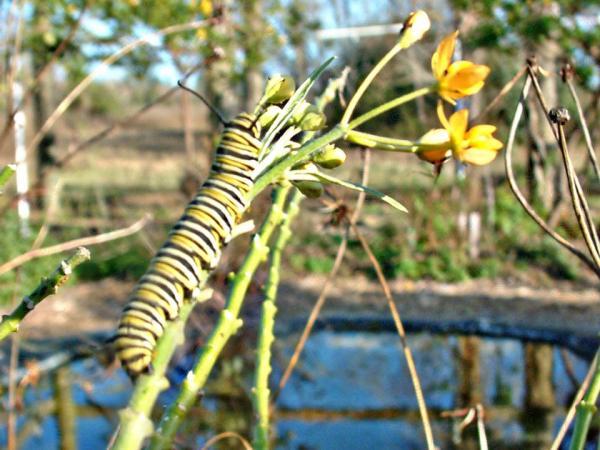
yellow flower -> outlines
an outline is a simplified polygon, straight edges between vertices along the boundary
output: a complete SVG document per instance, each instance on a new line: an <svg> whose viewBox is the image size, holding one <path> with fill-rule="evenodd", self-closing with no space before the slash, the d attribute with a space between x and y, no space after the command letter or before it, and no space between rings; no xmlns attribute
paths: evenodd
<svg viewBox="0 0 600 450"><path fill-rule="evenodd" d="M464 109L458 111L452 114L448 120L443 113L443 104L440 102L437 109L439 119L449 135L449 143L454 158L462 162L479 166L488 164L494 160L498 152L503 146L502 142L496 139L491 135L497 130L495 126L486 124L474 126L467 130L468 122L468 110Z"/></svg>
<svg viewBox="0 0 600 450"><path fill-rule="evenodd" d="M212 16L214 8L213 7L213 2L210 0L200 0L199 5L198 3L198 8L200 12L204 17L208 17Z"/></svg>
<svg viewBox="0 0 600 450"><path fill-rule="evenodd" d="M470 61L460 61L452 62L452 58L458 33L457 31L447 36L442 40L431 59L431 65L433 73L438 82L438 91L441 97L447 101L454 104L454 100L477 93L483 87L485 78L489 75L490 68L484 65L477 65Z"/></svg>

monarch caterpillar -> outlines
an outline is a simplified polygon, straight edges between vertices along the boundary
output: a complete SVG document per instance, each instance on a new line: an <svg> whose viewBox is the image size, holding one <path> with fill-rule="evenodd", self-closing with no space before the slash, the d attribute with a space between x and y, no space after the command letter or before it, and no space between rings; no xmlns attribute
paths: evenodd
<svg viewBox="0 0 600 450"><path fill-rule="evenodd" d="M258 164L261 128L256 116L248 113L241 113L227 124L222 134L208 179L204 182L194 199L189 203L182 216L170 232L166 241L151 261L149 267L132 292L121 316L114 341L117 355L127 373L132 378L151 370L151 361L156 343L162 334L167 321L177 318L182 303L200 283L201 278L216 267L223 247L231 238L233 230L247 207L246 198L254 183L254 174Z"/></svg>

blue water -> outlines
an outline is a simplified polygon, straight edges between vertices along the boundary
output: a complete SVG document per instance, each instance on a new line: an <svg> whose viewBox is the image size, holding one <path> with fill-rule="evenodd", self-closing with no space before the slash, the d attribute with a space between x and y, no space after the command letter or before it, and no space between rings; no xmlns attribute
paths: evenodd
<svg viewBox="0 0 600 450"><path fill-rule="evenodd" d="M280 396L274 422L278 439L276 448L281 450L310 449L339 449L352 450L375 449L423 449L424 445L422 427L416 411L417 402L397 334L392 333L338 332L319 331L309 339L296 370ZM520 443L526 434L517 413L523 407L524 389L523 344L517 341L504 339L482 339L480 352L481 364L480 384L484 406L493 406L501 386L505 403L517 412L512 416L491 417L486 423L489 437L505 443ZM90 359L72 364L73 398L78 405L100 405L106 413L79 418L76 425L78 449L105 449L118 421L116 412L126 404L132 386L122 371L107 372ZM458 373L456 353L458 338L420 334L408 337L432 420L437 444L447 449L451 435L450 420L439 418L439 411L455 409ZM58 426L53 415L42 420L35 434L31 435L21 448L25 450L55 449L59 447ZM558 405L565 405L573 390L556 349L553 379ZM278 339L275 347L273 380L278 380L283 369L275 363L285 364L291 355L296 336ZM27 409L51 397L52 390L48 379L27 390L24 401ZM588 362L571 356L573 367L580 380L588 369ZM252 410L240 412L239 408L248 408L249 401L238 403L231 399L231 408L251 422ZM244 369L242 383L249 398L252 379L251 366ZM301 415L306 409L332 415L332 419L314 418ZM212 411L224 403L207 396L202 405ZM562 420L562 414L556 414L546 433L553 435ZM374 414L363 418L352 418L349 413L367 411ZM6 428L0 428L0 445L6 446ZM222 430L214 430L197 438L199 443ZM172 393L161 398L160 403L165 405L172 397ZM394 418L377 413L382 411L392 411ZM247 436L250 428L239 430ZM21 417L19 427L25 422Z"/></svg>

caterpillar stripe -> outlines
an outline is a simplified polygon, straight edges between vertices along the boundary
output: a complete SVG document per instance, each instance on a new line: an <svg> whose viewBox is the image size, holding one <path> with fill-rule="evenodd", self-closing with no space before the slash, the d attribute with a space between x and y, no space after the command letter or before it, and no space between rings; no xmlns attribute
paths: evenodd
<svg viewBox="0 0 600 450"><path fill-rule="evenodd" d="M247 207L247 196L254 183L254 177L260 146L260 125L252 114L242 113L228 123L222 135L209 176L170 232L166 241L151 261L149 267L132 292L121 316L114 342L118 359L131 378L150 371L153 352L167 322L176 318L183 302L199 284L202 277L215 268L220 258L222 248L231 239L232 231Z"/></svg>

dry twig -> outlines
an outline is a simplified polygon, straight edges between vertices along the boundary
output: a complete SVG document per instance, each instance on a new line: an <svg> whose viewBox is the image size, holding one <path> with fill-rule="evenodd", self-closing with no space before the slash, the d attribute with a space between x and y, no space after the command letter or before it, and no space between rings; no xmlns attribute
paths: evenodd
<svg viewBox="0 0 600 450"><path fill-rule="evenodd" d="M70 250L82 246L96 245L125 237L137 232L145 226L150 220L150 215L145 216L128 227L109 232L77 239L58 244L53 246L36 249L29 251L1 265L0 266L0 275L1 275L34 259Z"/></svg>

